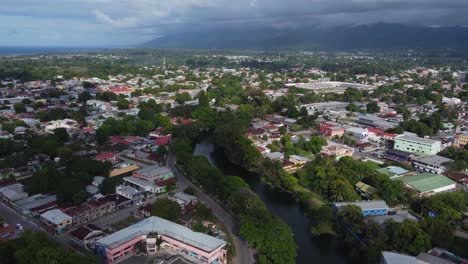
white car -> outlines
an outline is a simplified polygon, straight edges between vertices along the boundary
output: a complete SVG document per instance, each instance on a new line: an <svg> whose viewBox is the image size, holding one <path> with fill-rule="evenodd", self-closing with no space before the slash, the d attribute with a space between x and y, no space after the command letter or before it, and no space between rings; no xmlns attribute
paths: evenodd
<svg viewBox="0 0 468 264"><path fill-rule="evenodd" d="M25 230L24 229L23 225L18 223L17 225L16 223L16 228L21 231Z"/></svg>

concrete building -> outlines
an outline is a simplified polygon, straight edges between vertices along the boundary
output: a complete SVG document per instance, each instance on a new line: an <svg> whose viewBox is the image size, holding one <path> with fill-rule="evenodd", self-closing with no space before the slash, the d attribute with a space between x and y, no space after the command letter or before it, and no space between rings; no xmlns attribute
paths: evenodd
<svg viewBox="0 0 468 264"><path fill-rule="evenodd" d="M54 209L46 212L40 215L40 218L42 222L46 225L48 231L52 232L56 234L60 234L67 230L71 225L72 223L72 217L66 214L60 210L58 209Z"/></svg>
<svg viewBox="0 0 468 264"><path fill-rule="evenodd" d="M354 154L354 150L351 148L347 146L339 144L330 144L332 145L323 146L321 152L319 153L325 156L330 157L334 156L337 160L343 157L347 156L351 156Z"/></svg>
<svg viewBox="0 0 468 264"><path fill-rule="evenodd" d="M427 139L415 136L409 135L400 135L395 138L395 143L394 148L398 150L413 153L428 155L435 155L441 151L441 142L436 140Z"/></svg>
<svg viewBox="0 0 468 264"><path fill-rule="evenodd" d="M97 241L95 249L98 254L103 257L106 263L118 263L135 254L138 244L142 242L146 245L147 254L154 254L159 250L164 250L175 255L181 255L195 263L220 264L227 264L227 250L225 241L202 233L192 231L188 228L158 217L151 217L116 232Z"/></svg>
<svg viewBox="0 0 468 264"><path fill-rule="evenodd" d="M364 218L365 217L370 216L378 216L387 215L388 213L389 208L385 201L381 200L376 200L372 201L352 202L343 202L333 203L333 206L336 211L339 211L341 207L349 205L355 205L361 208L363 213Z"/></svg>
<svg viewBox="0 0 468 264"><path fill-rule="evenodd" d="M454 161L451 159L436 155L431 155L433 156L417 156L411 159L412 163L412 164L415 169L419 172L427 172L431 173L440 174L444 173L446 170L446 166L450 163Z"/></svg>

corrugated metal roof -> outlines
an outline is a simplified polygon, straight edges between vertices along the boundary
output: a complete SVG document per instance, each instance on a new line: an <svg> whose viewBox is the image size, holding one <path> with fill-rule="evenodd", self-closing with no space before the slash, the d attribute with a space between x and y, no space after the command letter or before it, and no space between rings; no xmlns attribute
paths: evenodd
<svg viewBox="0 0 468 264"><path fill-rule="evenodd" d="M95 243L111 249L116 247L139 236L151 233L155 233L173 238L187 244L200 249L206 252L210 252L226 244L225 241L205 234L193 231L186 227L158 217L153 216L114 233L99 240Z"/></svg>

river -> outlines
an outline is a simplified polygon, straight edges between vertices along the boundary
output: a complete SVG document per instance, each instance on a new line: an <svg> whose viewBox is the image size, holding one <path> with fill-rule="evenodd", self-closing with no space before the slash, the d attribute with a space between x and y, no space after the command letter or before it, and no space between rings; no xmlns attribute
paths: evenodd
<svg viewBox="0 0 468 264"><path fill-rule="evenodd" d="M342 249L337 241L333 239L314 238L310 235L309 226L309 220L298 203L288 194L272 190L257 177L242 169L229 163L222 154L214 153L214 147L210 138L206 137L201 139L194 149L194 155L199 155L207 157L211 164L221 170L224 175L232 175L241 177L248 182L251 188L263 201L271 212L275 215L279 217L289 225L293 231L295 240L298 246L298 255L295 262L301 264L318 263L343 264L347 262Z"/></svg>

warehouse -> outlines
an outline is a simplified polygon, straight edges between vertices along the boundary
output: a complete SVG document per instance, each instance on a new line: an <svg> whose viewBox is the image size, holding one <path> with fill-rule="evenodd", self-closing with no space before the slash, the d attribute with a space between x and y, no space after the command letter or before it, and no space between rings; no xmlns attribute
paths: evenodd
<svg viewBox="0 0 468 264"><path fill-rule="evenodd" d="M402 181L406 186L418 192L420 196L429 196L437 193L444 192L452 190L456 188L456 183L448 178L444 176L430 173L423 173L412 176L404 176L397 179Z"/></svg>

